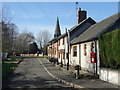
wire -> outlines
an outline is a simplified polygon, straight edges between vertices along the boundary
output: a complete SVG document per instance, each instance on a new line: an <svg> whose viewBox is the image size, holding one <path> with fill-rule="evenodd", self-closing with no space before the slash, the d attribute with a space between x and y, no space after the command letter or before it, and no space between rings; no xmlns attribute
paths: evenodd
<svg viewBox="0 0 120 90"><path fill-rule="evenodd" d="M23 6L22 5L21 3L17 4L21 7L19 8L23 8L22 9L27 16L30 17L30 16Z"/></svg>
<svg viewBox="0 0 120 90"><path fill-rule="evenodd" d="M47 18L48 21L51 22L53 20L50 20L49 16L48 16L42 7L36 2L36 5L40 8L43 13ZM52 23L50 23L50 24L51 24Z"/></svg>

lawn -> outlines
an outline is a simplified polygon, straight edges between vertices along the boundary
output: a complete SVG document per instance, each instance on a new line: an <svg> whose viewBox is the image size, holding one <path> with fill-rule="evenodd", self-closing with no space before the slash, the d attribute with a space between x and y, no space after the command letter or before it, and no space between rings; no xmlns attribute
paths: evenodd
<svg viewBox="0 0 120 90"><path fill-rule="evenodd" d="M19 62L20 61L14 61L8 60L10 61L3 61L2 66L2 76L3 80L13 72L13 71L17 66Z"/></svg>

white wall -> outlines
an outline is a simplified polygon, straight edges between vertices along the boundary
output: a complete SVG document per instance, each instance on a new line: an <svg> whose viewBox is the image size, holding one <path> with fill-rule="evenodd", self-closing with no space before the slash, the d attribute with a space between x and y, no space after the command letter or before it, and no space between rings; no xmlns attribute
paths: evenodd
<svg viewBox="0 0 120 90"><path fill-rule="evenodd" d="M107 68L101 68L100 71L100 75L99 75L101 80L108 82L113 84L118 85L120 86L120 80L119 82L120 78L119 80L120 76L120 71L116 70L112 70Z"/></svg>
<svg viewBox="0 0 120 90"><path fill-rule="evenodd" d="M66 58L67 57L66 54L68 51L67 36L65 36L64 39L64 45L63 42L63 38L60 39L60 46L58 46L58 50L64 49L65 50L65 60L62 59L64 66L65 65L66 65L68 60ZM61 62L61 58L62 58L60 54L60 58L58 58L58 61Z"/></svg>
<svg viewBox="0 0 120 90"><path fill-rule="evenodd" d="M80 65L82 69L90 72L94 73L94 69L96 73L96 64L97 66L97 74L99 74L99 65L100 67L99 60L100 62L99 55L99 48L98 41L97 39L96 43L93 41L80 44L72 45L71 48L70 61L70 65ZM97 65L96 63L92 64L94 63L91 63L90 57L91 49L91 43L94 43L94 52L96 53L97 50ZM77 46L77 57L74 57L73 54L73 47L76 46ZM84 47L85 43L87 45L86 48L87 46L86 51L87 53L85 57L84 52ZM95 44L96 46L97 49L95 49Z"/></svg>
<svg viewBox="0 0 120 90"><path fill-rule="evenodd" d="M65 41L64 39L65 45L64 44L65 50L65 58L64 63L66 66L68 61L67 57L68 49L67 36L65 36Z"/></svg>
<svg viewBox="0 0 120 90"><path fill-rule="evenodd" d="M58 45L58 49L60 53L60 58L58 58L58 62L60 63L62 58L61 55L61 54L60 50L63 49L64 49L64 45L61 43L63 43L63 39L62 38L58 41L60 41L60 45Z"/></svg>
<svg viewBox="0 0 120 90"><path fill-rule="evenodd" d="M96 41L97 47L97 72L98 76L100 72L100 61L99 48L99 44L98 40Z"/></svg>
<svg viewBox="0 0 120 90"><path fill-rule="evenodd" d="M94 72L93 62L92 64L90 60L91 47L91 43L93 42L86 42L86 43L82 43L81 46L81 68L88 71L93 72ZM86 44L86 51L87 53L85 57L84 53L84 45Z"/></svg>

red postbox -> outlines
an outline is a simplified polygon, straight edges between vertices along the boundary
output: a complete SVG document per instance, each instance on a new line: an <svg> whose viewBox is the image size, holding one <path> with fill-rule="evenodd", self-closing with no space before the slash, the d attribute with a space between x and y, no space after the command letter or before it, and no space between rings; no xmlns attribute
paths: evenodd
<svg viewBox="0 0 120 90"><path fill-rule="evenodd" d="M90 53L91 64L92 63L96 63L96 53Z"/></svg>

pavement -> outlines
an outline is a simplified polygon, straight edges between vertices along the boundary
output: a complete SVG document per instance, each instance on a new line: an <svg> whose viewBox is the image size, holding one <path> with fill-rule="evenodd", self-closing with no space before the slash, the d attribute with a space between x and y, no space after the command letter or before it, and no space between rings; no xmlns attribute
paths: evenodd
<svg viewBox="0 0 120 90"><path fill-rule="evenodd" d="M73 74L70 74L64 70L62 70L63 68L61 70L61 67L51 64L48 59L38 59L38 61L42 64L44 68L49 74L51 76L55 79L61 82L62 83L67 84L65 85L69 85L75 88L80 88L95 89L105 89L103 90L109 89L114 90L112 89L116 90L120 90L120 88L116 85L114 85L110 83L105 82L99 79L85 78L76 79Z"/></svg>

